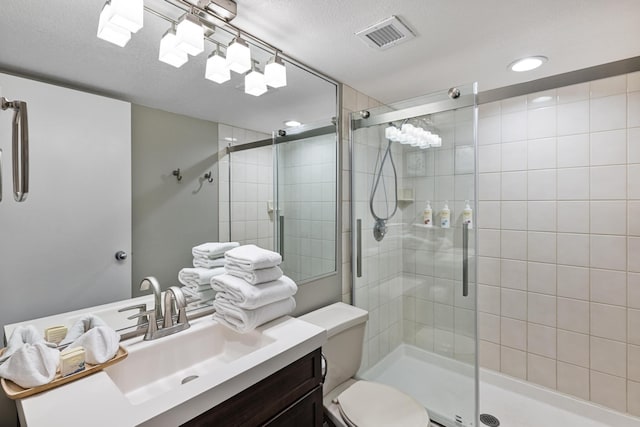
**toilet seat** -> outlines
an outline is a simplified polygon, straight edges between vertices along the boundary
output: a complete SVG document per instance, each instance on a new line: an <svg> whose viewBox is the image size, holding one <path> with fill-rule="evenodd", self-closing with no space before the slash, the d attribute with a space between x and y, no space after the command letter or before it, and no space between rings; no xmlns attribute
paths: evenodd
<svg viewBox="0 0 640 427"><path fill-rule="evenodd" d="M430 425L427 410L411 397L394 388L378 383L366 381L357 381L341 393L336 399L341 416L347 425L351 427L386 427L390 426L407 427L427 427Z"/></svg>

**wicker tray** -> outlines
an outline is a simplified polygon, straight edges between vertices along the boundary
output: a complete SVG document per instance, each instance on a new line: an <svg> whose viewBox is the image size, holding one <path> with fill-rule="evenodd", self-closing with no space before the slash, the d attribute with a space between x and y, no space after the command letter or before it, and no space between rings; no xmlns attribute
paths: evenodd
<svg viewBox="0 0 640 427"><path fill-rule="evenodd" d="M115 356L110 360L104 363L95 365L85 363L85 370L65 377L61 377L59 371L51 382L43 385L31 388L23 388L8 379L1 378L0 382L7 397L13 400L25 398L32 395L55 388L97 372L108 366L115 364L127 357L128 353L124 347L120 346ZM0 355L6 350L1 348Z"/></svg>

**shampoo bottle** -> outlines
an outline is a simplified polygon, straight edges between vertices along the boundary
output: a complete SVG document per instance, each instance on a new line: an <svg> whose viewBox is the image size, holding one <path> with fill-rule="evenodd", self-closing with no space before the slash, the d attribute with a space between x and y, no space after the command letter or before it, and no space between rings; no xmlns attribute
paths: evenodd
<svg viewBox="0 0 640 427"><path fill-rule="evenodd" d="M427 201L426 206L423 212L423 221L425 226L428 227L432 227L433 225L433 212L430 203L430 201Z"/></svg>
<svg viewBox="0 0 640 427"><path fill-rule="evenodd" d="M468 200L466 200L462 215L462 220L463 224L468 224L468 229L472 229L473 227L473 213Z"/></svg>
<svg viewBox="0 0 640 427"><path fill-rule="evenodd" d="M443 228L450 228L450 210L448 206L448 200L447 202L446 200L443 208L440 213L440 227Z"/></svg>

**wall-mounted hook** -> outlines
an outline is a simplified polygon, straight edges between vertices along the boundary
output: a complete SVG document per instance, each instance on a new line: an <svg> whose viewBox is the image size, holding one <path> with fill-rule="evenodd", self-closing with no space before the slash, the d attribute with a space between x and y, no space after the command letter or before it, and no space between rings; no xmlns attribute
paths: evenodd
<svg viewBox="0 0 640 427"><path fill-rule="evenodd" d="M177 169L172 171L172 175L176 177L177 181L181 181L183 177L182 177L181 173L180 168Z"/></svg>
<svg viewBox="0 0 640 427"><path fill-rule="evenodd" d="M213 181L212 172L210 171L206 173L205 173L203 178L209 182L209 183L213 183L214 179Z"/></svg>

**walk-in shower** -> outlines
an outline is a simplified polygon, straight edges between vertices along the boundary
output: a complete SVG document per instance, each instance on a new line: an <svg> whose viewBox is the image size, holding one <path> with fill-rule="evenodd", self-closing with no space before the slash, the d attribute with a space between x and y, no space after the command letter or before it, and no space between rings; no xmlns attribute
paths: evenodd
<svg viewBox="0 0 640 427"><path fill-rule="evenodd" d="M475 232L463 226L461 217L466 201L475 201L475 155L476 101L475 86L469 85L392 106L368 110L368 114L353 114L351 120L353 253L355 263L352 293L355 305L368 310L369 318L360 377L391 385L411 395L428 409L432 419L446 426L475 426L477 418L477 370L476 343ZM451 218L449 227L440 227L440 221L424 224L423 213L429 201L435 218L449 205Z"/></svg>

